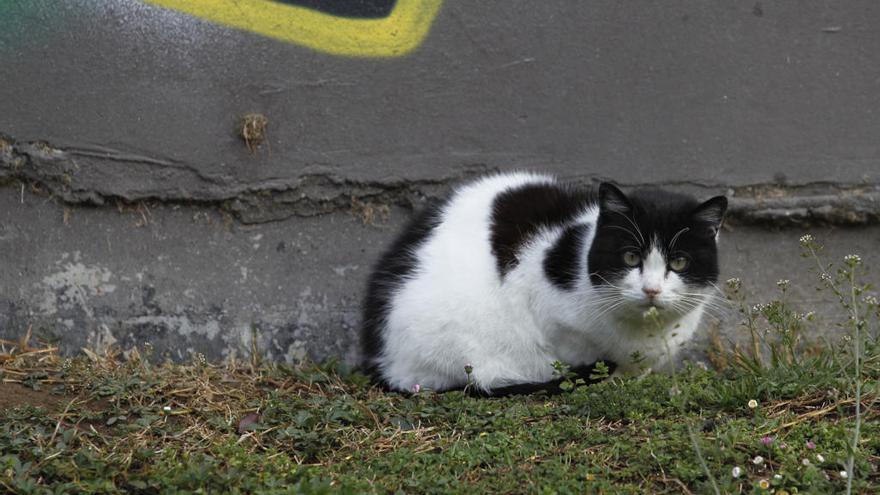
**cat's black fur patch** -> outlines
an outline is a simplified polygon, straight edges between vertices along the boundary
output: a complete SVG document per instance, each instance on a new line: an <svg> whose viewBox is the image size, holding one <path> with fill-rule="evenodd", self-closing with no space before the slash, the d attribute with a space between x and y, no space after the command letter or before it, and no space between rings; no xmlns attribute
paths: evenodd
<svg viewBox="0 0 880 495"><path fill-rule="evenodd" d="M496 388L488 392L476 392L477 395L492 397L502 397L514 395L527 395L544 392L547 395L556 395L565 391L560 387L564 379L558 378L548 382L530 383L526 383ZM571 368L569 371L573 373L579 378L583 380L586 385L594 384L602 381L606 378L590 378L595 370L596 362L588 365L583 365ZM603 361L607 367L609 376L617 368L616 363L608 361Z"/></svg>
<svg viewBox="0 0 880 495"><path fill-rule="evenodd" d="M543 264L545 273L551 282L558 287L565 290L574 290L580 277L579 269L583 266L580 259L580 252L583 241L589 230L589 225L583 224L578 224L566 228L552 248L547 250Z"/></svg>
<svg viewBox="0 0 880 495"><path fill-rule="evenodd" d="M686 283L697 285L707 285L716 281L719 271L715 235L721 223L727 204L725 197L716 197L703 204L688 196L660 190L641 190L625 195L613 186L603 185L599 193L600 211L596 233L588 255L588 262L591 280L594 285L608 284L630 269L623 262L623 251L633 250L645 257L655 241L668 260L681 255L689 260L688 268L678 274Z"/></svg>
<svg viewBox="0 0 880 495"><path fill-rule="evenodd" d="M492 209L490 240L492 252L495 257L498 271L502 277L519 263L518 254L523 244L542 227L560 225L569 222L589 204L591 199L588 193L553 184L531 184L508 190L500 194L495 198Z"/></svg>
<svg viewBox="0 0 880 495"><path fill-rule="evenodd" d="M381 352L383 346L382 333L382 326L388 314L391 297L403 278L410 274L417 265L415 250L427 240L431 233L441 221L442 210L448 200L432 201L408 223L399 236L384 253L376 265L368 282L367 292L363 306L363 316L361 338L361 345L369 372L375 357Z"/></svg>

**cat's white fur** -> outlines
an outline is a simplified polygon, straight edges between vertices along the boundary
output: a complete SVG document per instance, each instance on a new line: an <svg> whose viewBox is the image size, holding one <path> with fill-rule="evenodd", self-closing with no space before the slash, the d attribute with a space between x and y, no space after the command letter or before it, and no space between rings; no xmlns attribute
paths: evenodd
<svg viewBox="0 0 880 495"><path fill-rule="evenodd" d="M614 295L607 286L594 287L582 265L575 290L563 290L549 282L543 268L544 254L564 231L561 226L539 232L518 255L519 264L500 279L490 244L490 223L494 198L503 191L530 183L556 183L553 177L524 172L491 176L459 188L443 209L439 226L415 252L420 263L392 298L384 332L385 344L377 364L392 389L410 390L417 383L421 388L444 389L467 384L466 364L473 368L470 378L474 386L485 390L525 382L545 382L553 379L553 362L557 360L575 366L603 359L615 362L619 373L638 373L647 368L666 367L676 352L694 334L704 309L702 303L689 304L690 311L680 314L682 294L688 291L676 273L666 270L666 262L655 247L644 261L644 271L634 268L616 284L619 291ZM579 260L585 265L598 217L597 205L579 213L573 223L589 223L588 234L581 241ZM646 319L643 314L650 308L644 288L658 289L659 319ZM632 359L636 352L642 359L637 363Z"/></svg>

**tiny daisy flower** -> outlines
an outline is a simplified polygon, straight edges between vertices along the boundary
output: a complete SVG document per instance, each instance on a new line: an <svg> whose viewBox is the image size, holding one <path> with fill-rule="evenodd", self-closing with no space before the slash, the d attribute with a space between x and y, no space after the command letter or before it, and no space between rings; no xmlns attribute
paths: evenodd
<svg viewBox="0 0 880 495"><path fill-rule="evenodd" d="M843 470L839 472L840 477L844 479L846 479L848 476L848 472L844 470Z"/></svg>
<svg viewBox="0 0 880 495"><path fill-rule="evenodd" d="M731 473L733 478L739 478L742 474L742 469L738 466L737 466L732 469Z"/></svg>
<svg viewBox="0 0 880 495"><path fill-rule="evenodd" d="M824 462L825 460L824 456L823 456L820 454L816 454L816 460L820 463Z"/></svg>
<svg viewBox="0 0 880 495"><path fill-rule="evenodd" d="M770 436L765 436L761 438L761 442L764 446L768 446L773 443L774 438Z"/></svg>
<svg viewBox="0 0 880 495"><path fill-rule="evenodd" d="M414 394L418 394L420 391L420 384L417 383L412 386L412 391Z"/></svg>
<svg viewBox="0 0 880 495"><path fill-rule="evenodd" d="M809 440L806 443L806 447L811 450L815 449L816 448L816 444L813 441Z"/></svg>
<svg viewBox="0 0 880 495"><path fill-rule="evenodd" d="M764 458L761 456L757 456L753 458L752 463L756 465L760 465L764 463Z"/></svg>
<svg viewBox="0 0 880 495"><path fill-rule="evenodd" d="M769 481L765 479L762 479L758 481L758 486L762 489L767 489L770 487L770 483Z"/></svg>
<svg viewBox="0 0 880 495"><path fill-rule="evenodd" d="M810 459L805 458L800 462L805 466L809 466L811 464L809 460Z"/></svg>
<svg viewBox="0 0 880 495"><path fill-rule="evenodd" d="M750 399L747 404L750 409L754 409L758 407L758 403L757 400L753 399Z"/></svg>

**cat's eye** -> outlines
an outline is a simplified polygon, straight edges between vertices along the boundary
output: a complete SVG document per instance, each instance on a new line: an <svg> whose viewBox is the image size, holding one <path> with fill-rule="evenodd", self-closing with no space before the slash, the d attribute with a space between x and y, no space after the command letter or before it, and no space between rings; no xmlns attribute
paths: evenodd
<svg viewBox="0 0 880 495"><path fill-rule="evenodd" d="M683 257L677 257L669 262L669 266L671 270L678 272L682 271L686 269L688 265L688 260Z"/></svg>
<svg viewBox="0 0 880 495"><path fill-rule="evenodd" d="M631 251L626 251L623 256L623 260L626 265L630 267L634 267L639 265L641 261L641 257L638 253Z"/></svg>

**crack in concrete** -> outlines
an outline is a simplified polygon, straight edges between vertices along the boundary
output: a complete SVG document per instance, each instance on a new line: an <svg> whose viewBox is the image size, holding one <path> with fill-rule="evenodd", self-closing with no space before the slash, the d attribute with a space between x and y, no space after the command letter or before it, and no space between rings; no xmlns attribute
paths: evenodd
<svg viewBox="0 0 880 495"><path fill-rule="evenodd" d="M260 223L281 220L295 216L305 217L352 209L357 205L399 205L411 207L425 198L441 196L455 183L489 172L489 168L478 165L460 168L459 172L450 176L432 179L381 181L357 181L326 174L312 174L284 179L275 178L247 184L237 184L224 177L207 175L193 166L173 160L146 156L104 147L82 147L56 148L42 142L20 142L0 133L0 184L25 183L33 185L32 191L42 190L69 205L99 205L153 201L168 204L196 204L204 206L216 206L230 213L243 223ZM149 166L159 176L163 169L172 169L201 181L221 186L209 194L189 192L176 187L140 189L136 194L119 194L111 191L83 188L76 183L76 176L81 168L76 161L76 157Z"/></svg>
<svg viewBox="0 0 880 495"><path fill-rule="evenodd" d="M736 195L730 199L729 217L736 223L776 227L791 227L821 225L859 226L880 224L880 186L867 187L863 186L838 187L833 188L834 192L826 194L802 194L786 189L777 189L782 195L772 197L762 196L740 197Z"/></svg>
<svg viewBox="0 0 880 495"><path fill-rule="evenodd" d="M247 184L235 184L227 177L207 175L194 166L170 159L143 155L101 146L57 148L40 141L20 142L0 133L0 184L29 183L70 205L99 205L153 201L166 204L194 204L217 207L231 214L242 223L251 224L278 221L293 217L307 217L337 212L392 205L413 207L427 198L441 197L455 184L492 171L487 166L477 165L461 168L458 173L437 179L378 181L358 181L327 174L312 174L283 179L276 178ZM649 185L690 190L699 195L724 191L730 199L729 220L734 224L758 225L778 228L817 225L860 226L880 223L880 184L849 184L824 182L796 185L773 183L734 187L697 181L668 181ZM76 157L141 165L161 171L167 169L193 177L199 181L221 186L209 194L188 192L178 188L146 188L133 193L123 194L80 187L75 180L80 169ZM581 183L597 183L598 178L572 177L567 179ZM649 184L621 184L632 187L643 187Z"/></svg>

